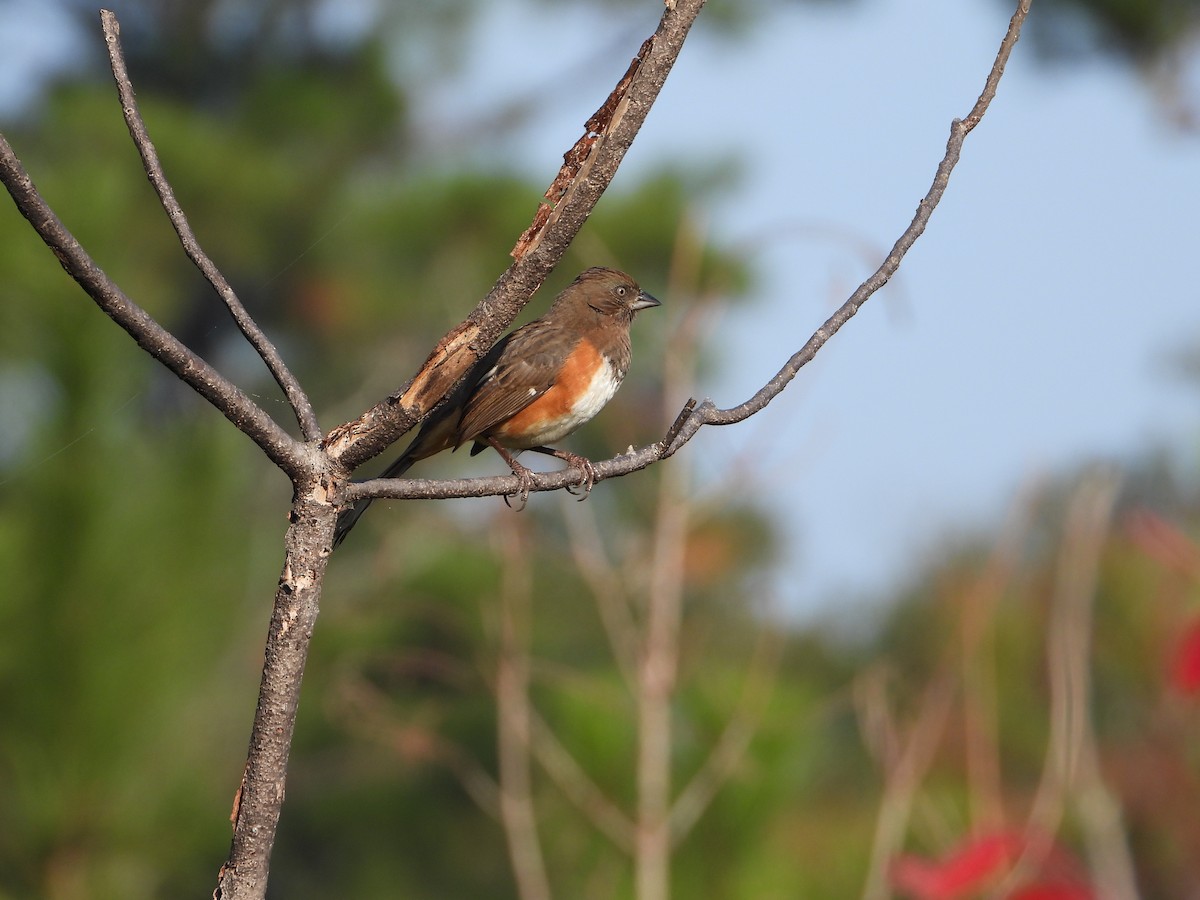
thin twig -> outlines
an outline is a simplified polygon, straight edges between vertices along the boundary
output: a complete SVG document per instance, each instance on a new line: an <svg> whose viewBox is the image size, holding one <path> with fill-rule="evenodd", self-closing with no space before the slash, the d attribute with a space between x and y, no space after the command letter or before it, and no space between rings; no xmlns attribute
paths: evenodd
<svg viewBox="0 0 1200 900"><path fill-rule="evenodd" d="M349 503L369 497L380 499L435 499L501 496L513 494L522 488L517 476L503 475L457 479L437 479L377 478L346 485L342 493L342 502ZM595 463L596 482L618 477L646 468L664 458L661 445L655 444L633 452ZM552 491L581 484L584 477L576 468L531 473L530 493Z"/></svg>
<svg viewBox="0 0 1200 900"><path fill-rule="evenodd" d="M586 508L570 509L570 515L564 516L569 546L574 564L591 591L618 670L632 693L636 683L637 639L637 625L630 606L629 593L618 569L606 555L603 536L597 523L594 509L585 504Z"/></svg>
<svg viewBox="0 0 1200 900"><path fill-rule="evenodd" d="M139 110L119 39L120 25L114 12L103 8L100 14L111 66L128 130L142 160L147 176L172 224L186 254L218 294L230 312L238 328L257 352L286 396L295 414L305 440L318 441L323 435L311 402L273 344L247 311L222 273L202 249L166 177Z"/></svg>
<svg viewBox="0 0 1200 900"><path fill-rule="evenodd" d="M677 847L686 837L722 787L737 770L748 749L770 697L783 648L782 633L775 627L761 629L738 703L704 763L676 798L671 811L672 845Z"/></svg>
<svg viewBox="0 0 1200 900"><path fill-rule="evenodd" d="M533 804L530 758L530 696L529 620L532 595L532 579L527 542L523 538L523 527L500 529L497 539L503 562L499 609L499 643L495 684L497 719L498 782L501 819L519 897L523 900L549 900L550 891Z"/></svg>
<svg viewBox="0 0 1200 900"><path fill-rule="evenodd" d="M871 296L886 284L898 269L905 255L924 231L931 216L943 196L967 135L977 126L990 105L1030 7L1031 0L1020 0L1003 39L981 95L966 118L952 123L945 154L938 166L931 187L920 203L912 221L879 267L788 361L772 379L750 399L735 407L719 410L710 403L701 404L670 447L666 448L671 454L693 436L701 425L726 425L741 421L765 407L815 355L828 340L852 317Z"/></svg>
<svg viewBox="0 0 1200 900"><path fill-rule="evenodd" d="M1073 798L1079 806L1084 834L1087 839L1095 883L1104 886L1104 895L1118 900L1135 900L1138 894L1131 855L1121 822L1119 807L1100 776L1094 726L1091 716L1091 646L1094 603L1104 542L1110 530L1120 480L1110 472L1099 471L1085 478L1070 500L1057 569L1047 636L1047 661L1050 674L1049 737L1041 779L1026 828L1026 849L998 891L1013 888L1024 873L1038 870L1051 852L1068 804Z"/></svg>
<svg viewBox="0 0 1200 900"><path fill-rule="evenodd" d="M542 767L569 800L590 820L592 824L619 848L632 853L634 842L634 823L605 793L590 777L536 710L531 709L531 734L535 756Z"/></svg>
<svg viewBox="0 0 1200 900"><path fill-rule="evenodd" d="M884 737L888 745L887 752L880 755L879 762L884 771L884 786L863 893L864 900L881 900L890 896L887 885L887 868L901 844L918 790L933 761L956 695L956 685L948 670L948 665L943 665L925 689L917 716L904 739L900 739L898 727L885 736L871 734L865 723L884 720L893 722L886 694L886 681L877 670L857 681L855 695L868 746Z"/></svg>
<svg viewBox="0 0 1200 900"><path fill-rule="evenodd" d="M7 140L0 133L0 177L21 213L59 260L65 270L111 319L133 338L137 344L203 397L261 448L268 457L294 479L301 477L313 464L304 445L294 439L248 396L164 328L119 288L89 255L41 196Z"/></svg>

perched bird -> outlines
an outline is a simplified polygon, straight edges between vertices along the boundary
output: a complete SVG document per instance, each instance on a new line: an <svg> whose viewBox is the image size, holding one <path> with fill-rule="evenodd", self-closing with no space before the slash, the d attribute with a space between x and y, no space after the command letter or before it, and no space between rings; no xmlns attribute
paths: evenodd
<svg viewBox="0 0 1200 900"><path fill-rule="evenodd" d="M545 315L503 337L473 368L451 396L425 422L405 452L379 476L386 478L400 477L417 461L473 440L472 456L491 445L521 480L520 498L527 499L531 472L514 458L520 451L531 450L560 458L584 472L584 497L591 489L597 475L590 461L576 454L548 446L567 436L596 415L615 394L627 372L631 357L630 326L637 311L661 305L659 300L639 288L631 276L611 268L593 267L580 274L555 300ZM338 546L372 501L366 498L340 514L333 545Z"/></svg>

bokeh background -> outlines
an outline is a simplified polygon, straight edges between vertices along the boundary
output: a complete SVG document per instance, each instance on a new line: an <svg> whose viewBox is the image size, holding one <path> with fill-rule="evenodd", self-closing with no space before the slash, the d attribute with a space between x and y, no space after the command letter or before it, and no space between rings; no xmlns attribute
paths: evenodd
<svg viewBox="0 0 1200 900"><path fill-rule="evenodd" d="M1011 896L1188 896L1200 889L1197 696L1200 691L1200 300L1195 285L1200 85L1196 0L1038 0L991 112L969 140L944 202L899 273L766 411L737 428L705 430L671 463L598 488L587 504L541 495L518 517L497 500L377 505L332 563L306 686L271 886L275 897L643 897L644 826L654 815L647 711L664 709L675 897ZM229 842L227 815L244 757L290 490L252 445L142 354L84 297L10 206L0 220L0 898L174 897L208 892ZM113 1L144 116L198 237L287 356L329 429L397 387L498 276L559 162L661 14L659 2ZM637 321L633 371L619 398L570 445L599 459L657 438L689 395L733 406L764 382L881 259L927 189L953 117L965 115L982 85L1011 10L997 0L710 3L616 181L529 315L586 265L619 265L666 303ZM179 250L124 131L93 6L68 0L0 1L0 122L31 175L65 223L130 295L285 420L280 395ZM649 696L636 667L654 627L661 660L677 671L669 696ZM421 474L503 471L498 459L458 454Z"/></svg>

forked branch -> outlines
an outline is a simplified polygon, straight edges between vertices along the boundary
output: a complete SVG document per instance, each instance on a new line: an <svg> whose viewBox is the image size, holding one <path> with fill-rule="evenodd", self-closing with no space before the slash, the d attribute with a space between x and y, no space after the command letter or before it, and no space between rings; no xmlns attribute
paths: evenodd
<svg viewBox="0 0 1200 900"><path fill-rule="evenodd" d="M110 318L129 334L146 351L207 400L260 447L269 458L293 479L302 477L309 464L304 446L295 440L247 395L164 328L117 286L91 257L41 196L5 137L0 133L0 177L21 213L59 260L65 270Z"/></svg>
<svg viewBox="0 0 1200 900"><path fill-rule="evenodd" d="M101 9L100 14L111 66L128 130L142 160L147 176L172 224L186 254L224 302L239 329L260 356L289 401L306 441L317 441L323 436L312 404L295 377L289 370L274 345L246 310L229 283L201 247L164 173L156 150L141 116L120 44L120 25L113 11Z"/></svg>

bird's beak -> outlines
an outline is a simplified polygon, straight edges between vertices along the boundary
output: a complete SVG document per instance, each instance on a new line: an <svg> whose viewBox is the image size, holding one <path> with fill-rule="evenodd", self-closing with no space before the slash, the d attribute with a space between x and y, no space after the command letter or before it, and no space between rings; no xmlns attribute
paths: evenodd
<svg viewBox="0 0 1200 900"><path fill-rule="evenodd" d="M644 291L640 291L630 307L634 311L660 306L661 302L656 298L650 294Z"/></svg>

